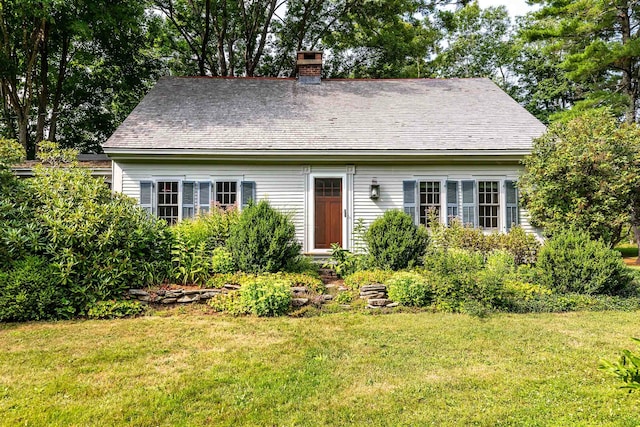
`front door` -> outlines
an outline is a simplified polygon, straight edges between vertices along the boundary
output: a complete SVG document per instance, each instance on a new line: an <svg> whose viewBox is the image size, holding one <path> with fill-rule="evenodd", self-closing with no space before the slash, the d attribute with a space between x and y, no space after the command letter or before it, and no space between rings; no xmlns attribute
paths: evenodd
<svg viewBox="0 0 640 427"><path fill-rule="evenodd" d="M315 178L314 182L315 206L315 249L329 249L332 243L337 243L342 246L342 178Z"/></svg>

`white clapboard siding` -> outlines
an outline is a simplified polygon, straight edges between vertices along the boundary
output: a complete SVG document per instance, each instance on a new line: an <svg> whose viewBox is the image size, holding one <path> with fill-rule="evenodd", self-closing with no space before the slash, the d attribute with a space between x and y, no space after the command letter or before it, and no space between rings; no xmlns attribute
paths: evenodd
<svg viewBox="0 0 640 427"><path fill-rule="evenodd" d="M204 163L159 163L151 164L120 162L114 164L114 189L139 200L139 183L146 180L179 179L190 181L214 181L218 179L236 179L240 181L252 181L256 183L256 196L258 200L268 199L273 207L292 215L298 238L304 245L305 250L312 251L312 198L312 177L332 175L346 178L344 190L348 195L345 208L346 215L346 244L351 247L353 230L357 220L362 219L366 226L389 209L403 209L403 181L410 180L492 180L517 179L521 171L519 165L457 165L453 166L439 165L416 165L398 166L376 165L355 165L355 171L353 166L343 165L326 166L320 165L251 165ZM530 225L527 212L520 208L520 221L525 230L540 236L539 232ZM370 186L374 178L380 187L380 197L376 201L369 198ZM462 196L459 191L459 205Z"/></svg>
<svg viewBox="0 0 640 427"><path fill-rule="evenodd" d="M256 183L256 200L269 200L272 206L291 215L296 228L296 233L299 240L303 240L304 223L305 177L301 171L301 166L250 165L188 164L155 164L149 165L138 163L127 163L121 162L117 165L122 171L122 184L120 188L114 187L116 191L120 190L126 195L139 200L139 183L144 180L179 179L190 181L214 181L218 179L237 179L241 181L252 181Z"/></svg>

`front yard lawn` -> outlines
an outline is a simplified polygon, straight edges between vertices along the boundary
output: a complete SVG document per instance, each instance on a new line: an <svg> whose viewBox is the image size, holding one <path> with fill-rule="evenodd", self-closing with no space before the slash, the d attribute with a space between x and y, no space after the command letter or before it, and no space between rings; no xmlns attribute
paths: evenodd
<svg viewBox="0 0 640 427"><path fill-rule="evenodd" d="M392 425L637 425L640 421L640 395L621 391L616 380L597 370L599 358L616 359L621 348L635 347L629 337L640 335L638 312L596 312L519 315L499 314L484 320L468 316L429 313L378 315L347 313L311 318L236 318L196 314L194 306L187 315L155 316L124 320L13 324L0 324L0 425L73 425L84 426L131 425L152 426L201 425L302 425Z"/></svg>

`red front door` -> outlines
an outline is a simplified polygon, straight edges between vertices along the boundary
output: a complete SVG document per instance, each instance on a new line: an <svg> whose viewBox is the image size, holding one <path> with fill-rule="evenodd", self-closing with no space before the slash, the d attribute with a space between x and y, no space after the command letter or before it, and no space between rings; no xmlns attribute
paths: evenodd
<svg viewBox="0 0 640 427"><path fill-rule="evenodd" d="M329 249L332 243L337 243L342 247L342 179L338 178L315 178L314 184L315 204L315 248L320 249Z"/></svg>

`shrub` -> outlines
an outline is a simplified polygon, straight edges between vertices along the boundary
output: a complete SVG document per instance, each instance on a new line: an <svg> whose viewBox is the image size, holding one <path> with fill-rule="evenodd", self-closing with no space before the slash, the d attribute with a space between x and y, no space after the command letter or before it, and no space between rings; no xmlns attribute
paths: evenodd
<svg viewBox="0 0 640 427"><path fill-rule="evenodd" d="M319 277L300 273L291 273L279 272L271 275L267 274L262 276L271 277L275 280L281 280L289 284L289 286L303 286L307 288L312 292L319 294L323 293L326 289L325 285Z"/></svg>
<svg viewBox="0 0 640 427"><path fill-rule="evenodd" d="M619 361L613 363L605 360L601 360L599 367L600 370L607 372L614 376L625 384L620 388L626 388L631 392L640 389L640 355L627 350L623 350ZM631 339L637 343L640 343L640 339L636 338Z"/></svg>
<svg viewBox="0 0 640 427"><path fill-rule="evenodd" d="M301 244L296 240L294 224L288 216L271 207L268 202L263 200L256 204L251 204L243 210L237 222L231 225L228 246L240 270L253 273L285 271L295 265L300 255Z"/></svg>
<svg viewBox="0 0 640 427"><path fill-rule="evenodd" d="M499 242L500 247L510 253L514 258L515 263L518 265L526 264L530 265L535 263L537 259L537 255L540 249L540 244L535 235L525 232L523 228L518 226L512 228L508 233L500 235Z"/></svg>
<svg viewBox="0 0 640 427"><path fill-rule="evenodd" d="M359 290L363 286L373 284L382 284L393 275L393 272L388 270L363 270L351 274L344 279L344 285L353 290Z"/></svg>
<svg viewBox="0 0 640 427"><path fill-rule="evenodd" d="M215 249L225 245L229 237L231 226L239 221L239 212L235 209L230 209L226 210L213 207L209 213L202 213L193 218L186 219L175 225L172 229L174 235L179 236L184 243L194 246L203 243L207 251L211 252Z"/></svg>
<svg viewBox="0 0 640 427"><path fill-rule="evenodd" d="M412 216L398 210L390 210L385 212L383 216L375 220L366 232L365 237L371 258L371 263L375 267L397 271L418 264L425 252L428 239L426 229L415 225Z"/></svg>
<svg viewBox="0 0 640 427"><path fill-rule="evenodd" d="M343 291L337 293L334 298L333 301L338 304L349 304L354 300L356 296L353 292L347 291Z"/></svg>
<svg viewBox="0 0 640 427"><path fill-rule="evenodd" d="M228 284L231 285L241 285L247 281L255 276L240 272L235 273L217 274L212 275L208 280L207 278L206 286L213 288L221 288Z"/></svg>
<svg viewBox="0 0 640 427"><path fill-rule="evenodd" d="M424 276L416 273L408 272L400 272L394 274L385 281L389 298L393 301L407 306L424 307L430 304L433 298L433 287L431 283L436 279L436 275Z"/></svg>
<svg viewBox="0 0 640 427"><path fill-rule="evenodd" d="M542 284L561 293L608 294L615 294L628 286L631 279L618 251L608 248L602 241L592 240L587 232L569 229L560 232L547 241L540 251L537 264Z"/></svg>
<svg viewBox="0 0 640 427"><path fill-rule="evenodd" d="M215 274L220 274L231 273L236 270L234 261L231 252L227 249L223 247L218 247L213 250L211 261L211 266L210 271Z"/></svg>
<svg viewBox="0 0 640 427"><path fill-rule="evenodd" d="M586 311L606 311L610 310L621 311L635 311L640 309L640 299L606 295L589 295L572 293L568 294L545 293L536 294L527 299L519 299L515 298L509 301L506 309L511 312L521 313L540 312L540 313L553 312Z"/></svg>
<svg viewBox="0 0 640 427"><path fill-rule="evenodd" d="M359 271L367 269L370 262L368 257L366 254L358 253L354 253L348 250L344 249L339 245L334 243L335 244L331 244L331 255L329 261L323 265L326 268L332 268L336 273L338 277L345 277Z"/></svg>
<svg viewBox="0 0 640 427"><path fill-rule="evenodd" d="M65 299L55 279L53 268L44 259L36 257L28 257L23 260L16 262L11 269L6 272L0 272L0 321L20 321L53 319L60 317L69 317L73 312L70 302Z"/></svg>
<svg viewBox="0 0 640 427"><path fill-rule="evenodd" d="M251 314L259 316L275 316L283 314L289 310L291 305L292 295L290 288L290 284L283 280L276 280L272 277L266 276L259 276L252 280L248 280L239 290L239 298L240 304L244 311Z"/></svg>
<svg viewBox="0 0 640 427"><path fill-rule="evenodd" d="M172 255L172 278L182 284L204 284L210 275L210 270L212 267L212 258L206 249L204 241L193 245L189 242L185 242L180 236L176 236L174 245L171 251Z"/></svg>
<svg viewBox="0 0 640 427"><path fill-rule="evenodd" d="M145 312L146 306L138 301L116 300L110 300L108 301L101 301L89 304L86 311L87 313L87 317L91 319L111 319L137 316Z"/></svg>
<svg viewBox="0 0 640 427"><path fill-rule="evenodd" d="M227 313L233 315L239 315L247 313L243 308L240 302L240 295L239 291L234 291L224 294L218 294L213 297L209 299L208 304L214 311Z"/></svg>
<svg viewBox="0 0 640 427"><path fill-rule="evenodd" d="M427 269L443 276L456 275L467 273L474 273L481 270L484 266L484 255L478 252L462 249L438 249L431 252L425 256L424 264Z"/></svg>

